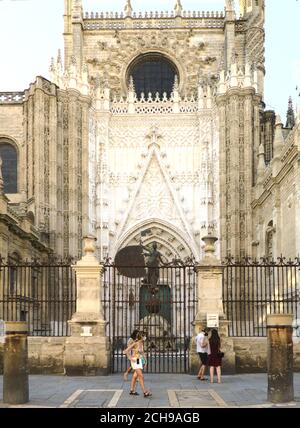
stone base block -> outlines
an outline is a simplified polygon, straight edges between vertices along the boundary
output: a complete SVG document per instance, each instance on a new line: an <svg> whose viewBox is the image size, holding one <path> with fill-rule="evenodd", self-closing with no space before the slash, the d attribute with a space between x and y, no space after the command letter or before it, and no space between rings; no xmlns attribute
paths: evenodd
<svg viewBox="0 0 300 428"><path fill-rule="evenodd" d="M201 365L199 356L196 350L195 337L193 337L192 336L191 341L189 356L189 368L190 366L189 374L193 375L197 375L199 371Z"/></svg>
<svg viewBox="0 0 300 428"><path fill-rule="evenodd" d="M222 374L235 374L236 372L236 357L234 352L227 352L225 351L224 353L225 355L222 361Z"/></svg>
<svg viewBox="0 0 300 428"><path fill-rule="evenodd" d="M65 347L64 366L66 375L71 376L103 376L111 373L111 351L110 342L107 337L68 337L66 340Z"/></svg>
<svg viewBox="0 0 300 428"><path fill-rule="evenodd" d="M64 374L63 359L64 359L65 343L66 337L51 337L47 338L39 337L31 337L28 342L28 346L29 366L30 374Z"/></svg>
<svg viewBox="0 0 300 428"><path fill-rule="evenodd" d="M265 337L255 338L245 338L233 337L234 344L234 348L236 355L236 365L238 373L267 373L267 341Z"/></svg>

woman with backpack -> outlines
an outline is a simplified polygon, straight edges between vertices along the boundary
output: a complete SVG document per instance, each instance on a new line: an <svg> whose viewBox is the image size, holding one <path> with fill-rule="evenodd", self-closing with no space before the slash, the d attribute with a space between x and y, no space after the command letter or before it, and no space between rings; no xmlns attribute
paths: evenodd
<svg viewBox="0 0 300 428"><path fill-rule="evenodd" d="M133 377L131 382L130 395L136 395L134 396L140 395L135 391L137 379L139 380L144 396L144 397L148 397L152 396L151 392L145 388L144 380L143 369L146 364L146 358L144 352L144 341L145 339L140 332L136 335L136 340L129 346L127 348L124 352L127 356L131 363L131 367L134 371Z"/></svg>
<svg viewBox="0 0 300 428"><path fill-rule="evenodd" d="M135 329L132 333L127 343L127 348L134 343L134 342L137 338L139 331L138 329ZM124 373L124 380L126 381L128 380L128 376L132 369L131 364Z"/></svg>

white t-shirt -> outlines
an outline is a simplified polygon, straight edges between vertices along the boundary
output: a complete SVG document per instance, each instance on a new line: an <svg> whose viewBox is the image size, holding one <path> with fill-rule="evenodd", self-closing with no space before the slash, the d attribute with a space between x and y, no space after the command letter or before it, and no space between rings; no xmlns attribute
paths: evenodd
<svg viewBox="0 0 300 428"><path fill-rule="evenodd" d="M208 345L207 345L203 347L203 340L205 336L204 332L200 332L196 337L197 352L200 353L207 353L208 351Z"/></svg>

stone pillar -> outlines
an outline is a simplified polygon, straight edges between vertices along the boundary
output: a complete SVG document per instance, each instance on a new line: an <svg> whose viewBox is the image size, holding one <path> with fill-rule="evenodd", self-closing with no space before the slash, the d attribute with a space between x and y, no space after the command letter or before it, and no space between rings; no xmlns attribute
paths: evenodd
<svg viewBox="0 0 300 428"><path fill-rule="evenodd" d="M274 403L282 403L292 401L294 398L293 375L293 341L292 337L293 331L292 325L293 321L293 315L289 314L276 314L267 316L268 344L267 364L268 368L268 400Z"/></svg>
<svg viewBox="0 0 300 428"><path fill-rule="evenodd" d="M235 356L232 338L228 337L228 322L225 318L223 310L222 293L222 287L223 267L220 262L215 256L215 243L218 239L212 236L208 236L201 239L205 242L205 257L196 267L198 283L198 304L197 313L194 322L196 336L202 328L207 326L207 314L217 314L219 317L219 325L218 329L221 339L222 350L225 354L222 364L223 373L235 373L236 368L235 363ZM195 337L192 336L190 352L190 370L191 374L196 374L199 369L199 358L196 351Z"/></svg>
<svg viewBox="0 0 300 428"><path fill-rule="evenodd" d="M73 267L76 273L77 283L77 302L76 311L69 322L71 330L71 336L66 339L65 359L64 363L65 369L67 375L106 375L110 373L110 343L105 331L106 323L104 319L103 310L101 301L102 293L102 276L104 267L95 259L93 242L97 239L93 237L84 237L84 250L85 256Z"/></svg>
<svg viewBox="0 0 300 428"><path fill-rule="evenodd" d="M13 404L23 404L29 401L28 365L28 345L27 341L28 329L27 323L21 322L6 322L6 334L4 347L3 368L3 399L4 403Z"/></svg>

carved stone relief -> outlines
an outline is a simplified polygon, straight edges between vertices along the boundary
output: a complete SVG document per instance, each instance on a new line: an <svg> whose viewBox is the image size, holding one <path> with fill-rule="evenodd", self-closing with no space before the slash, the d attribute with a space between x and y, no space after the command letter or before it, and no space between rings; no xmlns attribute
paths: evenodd
<svg viewBox="0 0 300 428"><path fill-rule="evenodd" d="M91 77L91 81L94 83L97 73L101 76L107 75L109 85L113 92L119 94L125 94L127 84L125 80L127 67L135 57L146 52L161 52L174 61L179 71L181 82L185 82L181 89L184 94L191 94L195 92L198 81L199 69L206 73L217 74L218 59L221 55L221 45L217 56L208 55L207 44L202 41L192 42L193 33L188 29L186 30L169 33L162 30L151 30L144 32L142 36L138 30L134 35L132 32L118 31L114 36L98 39L93 48L93 53L86 57L85 60L89 67L89 73ZM109 56L104 56L104 52L109 52Z"/></svg>

